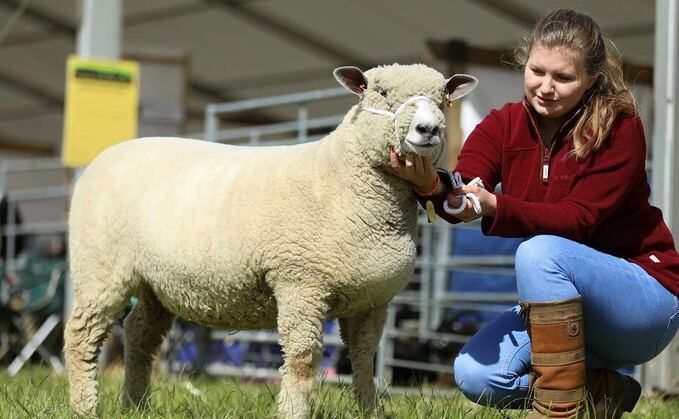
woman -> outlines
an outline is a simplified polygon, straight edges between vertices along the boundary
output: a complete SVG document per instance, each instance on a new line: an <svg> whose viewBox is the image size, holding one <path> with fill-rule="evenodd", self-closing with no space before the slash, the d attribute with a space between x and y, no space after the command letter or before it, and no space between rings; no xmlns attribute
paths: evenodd
<svg viewBox="0 0 679 419"><path fill-rule="evenodd" d="M619 60L608 47L597 24L588 16L569 10L558 10L542 18L516 56L524 69L524 99L493 111L472 131L460 154L456 170L466 182L478 176L488 190L478 185L465 185L453 191L449 177L437 172L427 160L408 155L403 165L392 152L392 169L401 177L412 182L421 202L431 201L439 215L450 222L469 222L481 216L483 233L506 237L528 237L518 248L515 265L520 305L497 317L470 340L457 357L454 366L456 380L463 393L473 401L500 407L518 407L526 396L532 396L533 417L572 417L582 415L586 399L591 400L597 417L620 417L623 411L632 411L640 395L640 384L614 369L644 363L660 353L678 329L679 255L660 211L648 203L650 191L644 168L646 152L644 134L633 97L624 82ZM442 206L446 200L449 208L461 207L463 194L474 194L481 207L480 215L473 208L470 199L457 215L448 215ZM492 192L501 181L502 193Z"/></svg>

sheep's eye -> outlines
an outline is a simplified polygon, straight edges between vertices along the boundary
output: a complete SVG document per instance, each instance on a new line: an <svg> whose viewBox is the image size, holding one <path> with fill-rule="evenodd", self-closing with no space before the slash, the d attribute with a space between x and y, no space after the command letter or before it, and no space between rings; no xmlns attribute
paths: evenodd
<svg viewBox="0 0 679 419"><path fill-rule="evenodd" d="M378 88L377 91L380 95L386 98L387 96L387 91L381 88Z"/></svg>

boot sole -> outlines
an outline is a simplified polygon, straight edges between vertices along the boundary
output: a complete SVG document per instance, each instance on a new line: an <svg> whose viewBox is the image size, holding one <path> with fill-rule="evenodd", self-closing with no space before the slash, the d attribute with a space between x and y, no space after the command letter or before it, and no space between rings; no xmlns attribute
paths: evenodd
<svg viewBox="0 0 679 419"><path fill-rule="evenodd" d="M641 393L641 385L635 380L629 377L627 377L630 386L627 392L627 397L625 397L623 402L620 406L620 410L623 412L631 412L636 405L640 397Z"/></svg>

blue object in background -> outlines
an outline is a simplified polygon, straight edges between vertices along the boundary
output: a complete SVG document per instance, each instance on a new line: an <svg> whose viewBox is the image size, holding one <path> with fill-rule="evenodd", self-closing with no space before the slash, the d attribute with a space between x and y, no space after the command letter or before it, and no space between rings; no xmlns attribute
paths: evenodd
<svg viewBox="0 0 679 419"><path fill-rule="evenodd" d="M513 239L491 236L485 236L480 229L472 228L458 228L454 229L451 235L451 254L457 256L501 255L514 255L519 245L523 240L522 238Z"/></svg>
<svg viewBox="0 0 679 419"><path fill-rule="evenodd" d="M211 340L208 344L206 356L206 364L217 363L236 366L250 365L263 368L278 368L283 364L282 351L279 343L266 343L238 341L238 332L234 332L234 341L226 342L222 340ZM191 324L181 324L183 338L173 351L173 361L188 368L195 368L198 357L198 346L196 340L198 333L199 326ZM323 351L323 357L321 361L321 369L334 367L336 360L337 348L325 344ZM324 328L325 333L329 334L336 333L337 323L332 320L326 320Z"/></svg>
<svg viewBox="0 0 679 419"><path fill-rule="evenodd" d="M483 235L480 229L464 228L455 228L451 236L451 255L456 256L513 256L523 239L510 239ZM516 294L516 286L515 275L506 273L506 269L513 269L513 265L507 265L505 271L501 273L491 273L493 268L488 268L488 272L481 272L473 270L454 270L449 274L447 290L452 292L487 293L499 293ZM491 301L479 302L485 305L490 304L494 305L494 310L479 310L479 317L486 323L502 311L514 305L509 303L496 303ZM451 312L459 311L452 308Z"/></svg>

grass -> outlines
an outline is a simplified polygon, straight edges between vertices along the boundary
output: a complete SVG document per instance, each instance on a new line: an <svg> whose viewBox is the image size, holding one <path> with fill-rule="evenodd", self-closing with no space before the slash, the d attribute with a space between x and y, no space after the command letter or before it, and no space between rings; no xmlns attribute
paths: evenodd
<svg viewBox="0 0 679 419"><path fill-rule="evenodd" d="M145 411L124 411L121 406L122 375L118 370L103 374L100 386L99 418L274 418L276 385L243 384L231 379L215 379L188 377L175 377L159 374L154 377L150 405ZM71 418L68 407L68 386L66 377L59 375L45 368L35 367L23 370L18 376L11 378L4 372L0 372L0 417L5 418ZM383 395L381 401L384 418L446 419L451 418L472 418L487 419L522 418L526 412L507 410L503 411L482 407L468 401L459 394L451 398L434 397L428 389L419 389L419 394L409 395ZM324 384L314 389L311 399L312 418L332 419L357 418L361 417L349 387ZM624 418L679 418L679 401L654 398L643 398L632 413Z"/></svg>

